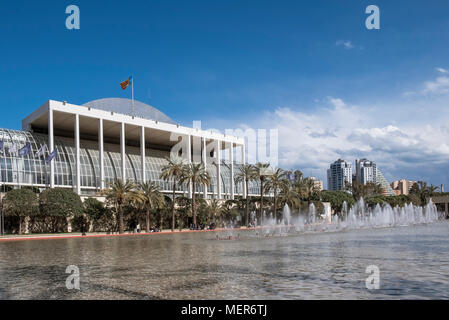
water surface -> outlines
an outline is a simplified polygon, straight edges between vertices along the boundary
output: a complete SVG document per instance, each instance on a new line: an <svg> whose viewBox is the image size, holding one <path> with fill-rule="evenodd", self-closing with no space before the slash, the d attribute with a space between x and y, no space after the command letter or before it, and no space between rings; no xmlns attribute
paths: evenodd
<svg viewBox="0 0 449 320"><path fill-rule="evenodd" d="M445 221L426 225L293 235L268 238L257 238L253 231L240 231L240 240L216 240L216 233L158 234L145 236L47 240L0 243L0 299L326 299L449 299L449 222ZM68 265L78 265L81 275L81 291L67 290L65 283L68 276L65 272ZM366 290L365 280L368 276L365 271L368 265L377 265L380 270L380 290Z"/></svg>

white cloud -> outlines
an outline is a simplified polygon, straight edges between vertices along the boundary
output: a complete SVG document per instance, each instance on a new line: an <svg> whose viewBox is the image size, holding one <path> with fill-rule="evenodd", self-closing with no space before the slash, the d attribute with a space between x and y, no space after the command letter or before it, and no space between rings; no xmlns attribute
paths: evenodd
<svg viewBox="0 0 449 320"><path fill-rule="evenodd" d="M436 80L425 82L423 92L425 94L444 94L449 93L449 77L445 76L441 76L434 79Z"/></svg>
<svg viewBox="0 0 449 320"><path fill-rule="evenodd" d="M444 74L448 74L449 72L449 71L443 68L439 67L436 67L438 68L434 68L439 72Z"/></svg>
<svg viewBox="0 0 449 320"><path fill-rule="evenodd" d="M354 46L350 40L339 40L336 42L336 46L342 46L346 48L347 49L353 49L354 47Z"/></svg>
<svg viewBox="0 0 449 320"><path fill-rule="evenodd" d="M334 108L343 108L345 105L344 101L338 98L335 98L329 97L330 102L336 107Z"/></svg>
<svg viewBox="0 0 449 320"><path fill-rule="evenodd" d="M409 122L406 117L401 116L405 113L415 114L420 107L409 106L386 106L382 108L350 105L339 98L328 97L328 104L318 109L310 111L296 111L291 108L279 107L270 112L265 113L257 122L257 127L274 128L278 129L279 135L279 165L284 168L299 168L306 174L312 173L326 182L326 171L330 164L340 157L353 162L356 157L365 157L377 162L378 166L389 180L400 178L421 179L436 183L442 183L441 179L449 178L447 174L442 175L442 167L446 168L449 161L449 127L444 120L449 118L444 114L433 122L425 122L429 119L421 116L420 123Z"/></svg>
<svg viewBox="0 0 449 320"><path fill-rule="evenodd" d="M361 50L362 48L363 50L363 46L353 44L350 40L339 40L334 44L338 47L339 46L341 46L348 50L357 48Z"/></svg>

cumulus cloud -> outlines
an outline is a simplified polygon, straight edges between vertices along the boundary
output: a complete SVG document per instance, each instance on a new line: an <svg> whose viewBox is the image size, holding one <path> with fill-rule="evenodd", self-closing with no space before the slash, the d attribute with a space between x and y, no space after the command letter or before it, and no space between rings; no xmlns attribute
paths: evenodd
<svg viewBox="0 0 449 320"><path fill-rule="evenodd" d="M335 44L338 48L339 46L343 47L348 50L357 48L359 49L363 49L363 47L362 46L353 44L350 40L338 40Z"/></svg>
<svg viewBox="0 0 449 320"><path fill-rule="evenodd" d="M425 83L423 93L426 94L445 94L449 93L449 77L447 76L441 76L432 81L429 81Z"/></svg>
<svg viewBox="0 0 449 320"><path fill-rule="evenodd" d="M434 68L439 72L444 74L448 74L449 72L449 71L443 68L439 67L436 67L438 68Z"/></svg>
<svg viewBox="0 0 449 320"><path fill-rule="evenodd" d="M328 103L320 108L308 112L302 111L296 111L291 108L279 107L265 114L258 122L259 127L276 128L279 133L279 165L284 168L299 168L306 174L312 174L326 181L326 171L330 164L338 158L342 158L353 162L355 158L365 157L376 162L388 180L403 178L427 180L432 183L443 183L442 179L449 179L447 172L449 157L449 126L440 119L437 126L423 123L417 125L405 122L393 115L386 115L391 108L386 108L385 112L376 108L370 108L363 106L350 105L339 98L328 97ZM381 123L391 122L386 125L378 125Z"/></svg>

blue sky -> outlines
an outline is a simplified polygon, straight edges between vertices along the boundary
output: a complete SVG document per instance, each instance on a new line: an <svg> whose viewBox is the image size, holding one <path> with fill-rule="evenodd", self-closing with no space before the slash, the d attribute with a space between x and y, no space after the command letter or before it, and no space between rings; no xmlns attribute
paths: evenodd
<svg viewBox="0 0 449 320"><path fill-rule="evenodd" d="M378 162L387 179L407 178L427 180L433 184L449 183L447 139L449 134L446 124L449 117L446 110L448 91L449 1L322 0L312 1L251 1L241 0L175 1L156 1L18 1L2 3L0 10L1 57L0 61L2 109L0 127L20 129L22 118L49 99L66 100L77 105L102 97L129 97L129 91L121 91L119 83L133 73L136 99L152 104L181 124L192 126L192 120L202 120L204 127L224 128L247 127L279 128L280 166L298 168L325 179L325 165L341 156L353 161L355 157L367 156ZM381 14L381 30L365 29L365 8L372 3L380 7ZM71 4L79 5L81 13L81 30L65 29L65 8ZM323 139L325 133L336 139Z"/></svg>

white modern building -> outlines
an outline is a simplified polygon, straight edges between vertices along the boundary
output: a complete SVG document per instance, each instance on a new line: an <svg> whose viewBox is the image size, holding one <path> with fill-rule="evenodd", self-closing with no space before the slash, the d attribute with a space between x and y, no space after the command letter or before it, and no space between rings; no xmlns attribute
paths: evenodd
<svg viewBox="0 0 449 320"><path fill-rule="evenodd" d="M346 161L342 159L338 159L338 160L331 164L329 169L327 170L328 190L342 190L345 186L346 182L352 185L352 163Z"/></svg>
<svg viewBox="0 0 449 320"><path fill-rule="evenodd" d="M158 184L162 191L168 194L172 193L172 182L159 179L161 170L173 150L190 162L203 162L211 177L210 187L197 186L197 190L191 190L185 185L180 185L177 192L191 197L193 191L205 198L232 199L237 195L246 196L245 184L235 182L235 177L238 166L245 162L245 143L243 138L181 126L156 109L138 101L116 98L109 98L89 102L83 105L77 105L50 100L36 110L22 121L22 131L0 129L0 138L3 148L0 152L0 180L2 188L9 187L31 186L43 189L57 187L70 188L80 195L88 196L108 187L115 179L140 181L153 181ZM32 151L22 156L16 150L29 145ZM249 194L258 194L257 182L251 182ZM47 163L46 158L55 149L58 157ZM43 156L35 154L43 148L44 152Z"/></svg>
<svg viewBox="0 0 449 320"><path fill-rule="evenodd" d="M385 195L396 195L388 182L385 178L380 170L377 166L375 162L369 160L364 158L364 159L355 159L356 171L356 181L361 184L365 184L370 183L380 184L384 191Z"/></svg>
<svg viewBox="0 0 449 320"><path fill-rule="evenodd" d="M356 181L360 184L366 184L369 182L376 183L377 173L377 168L376 164L372 161L365 159L356 159L355 161L356 173Z"/></svg>

